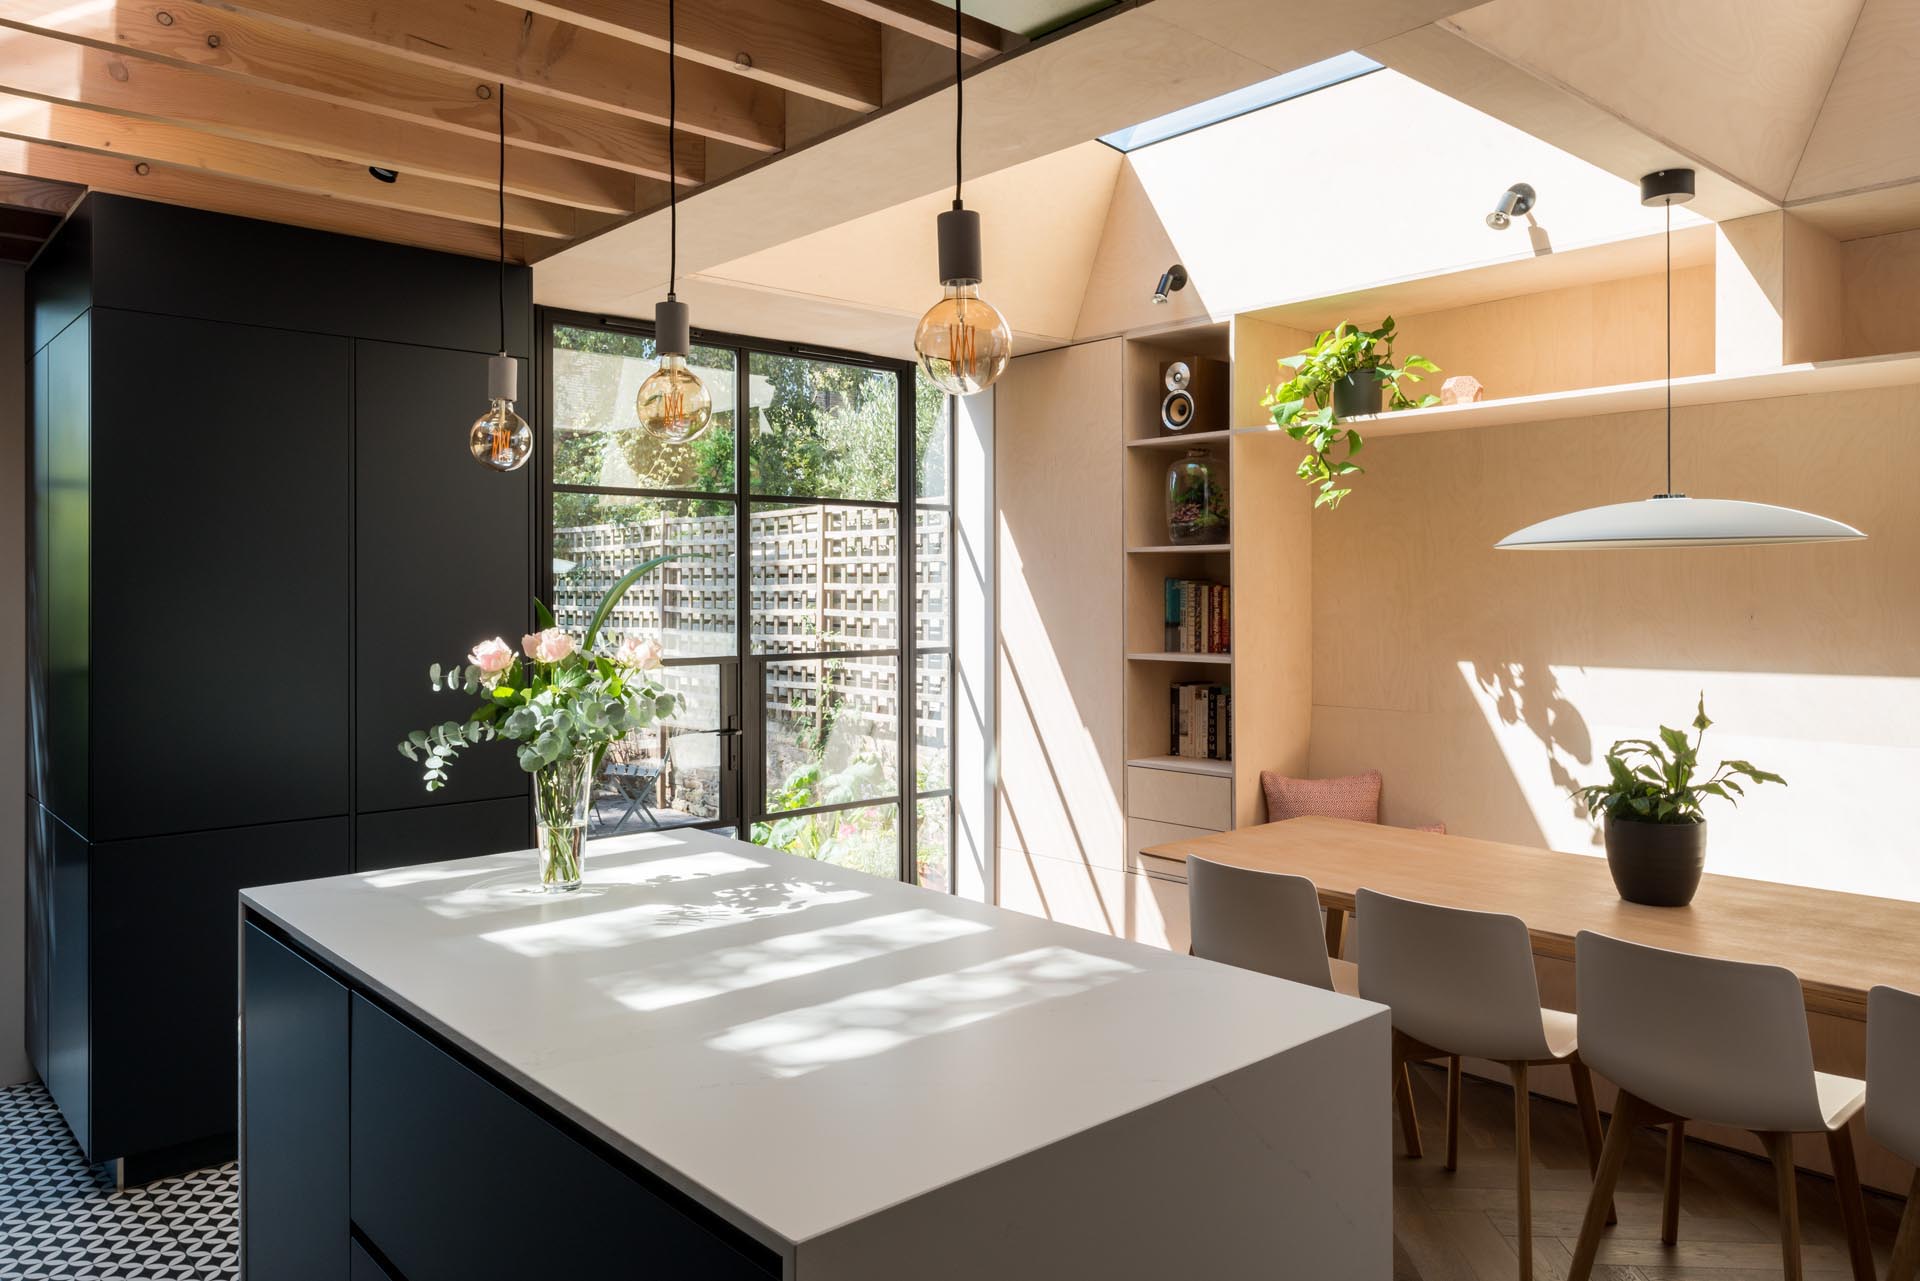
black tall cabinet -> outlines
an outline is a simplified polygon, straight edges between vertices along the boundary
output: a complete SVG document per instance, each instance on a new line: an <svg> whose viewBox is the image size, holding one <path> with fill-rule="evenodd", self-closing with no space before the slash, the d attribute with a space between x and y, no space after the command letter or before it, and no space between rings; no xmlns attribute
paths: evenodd
<svg viewBox="0 0 1920 1281"><path fill-rule="evenodd" d="M526 625L533 586L532 472L492 474L466 456L465 428L485 405L486 359L499 345L494 263L113 197L91 195L29 273L32 304L29 610L29 1045L35 1065L91 1161L122 1159L134 1179L232 1154L236 1124L237 891L242 887L522 847L531 834L527 783L508 750L476 751L432 797L393 745L405 731L457 713L458 702L428 689L425 666L458 658L475 639ZM508 342L530 391L530 272L508 272Z"/></svg>

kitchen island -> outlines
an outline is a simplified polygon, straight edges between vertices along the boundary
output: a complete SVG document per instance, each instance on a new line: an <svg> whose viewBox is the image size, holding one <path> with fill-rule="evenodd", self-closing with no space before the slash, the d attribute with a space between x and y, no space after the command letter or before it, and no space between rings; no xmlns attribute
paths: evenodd
<svg viewBox="0 0 1920 1281"><path fill-rule="evenodd" d="M559 897L532 893L533 854L499 855L253 889L242 894L242 1231L246 1274L258 1281L474 1281L494 1277L786 1278L790 1281L922 1281L1302 1277L1375 1281L1391 1272L1389 1025L1384 1008L691 830L594 843L583 889Z"/></svg>

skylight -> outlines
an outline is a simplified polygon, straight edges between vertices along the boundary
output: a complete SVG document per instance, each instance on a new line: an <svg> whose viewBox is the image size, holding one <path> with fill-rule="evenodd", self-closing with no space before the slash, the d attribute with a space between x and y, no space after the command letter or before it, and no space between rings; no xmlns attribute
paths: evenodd
<svg viewBox="0 0 1920 1281"><path fill-rule="evenodd" d="M1128 152L1335 85L1380 69L1382 65L1356 52L1348 52L1100 137L1100 141L1121 151Z"/></svg>

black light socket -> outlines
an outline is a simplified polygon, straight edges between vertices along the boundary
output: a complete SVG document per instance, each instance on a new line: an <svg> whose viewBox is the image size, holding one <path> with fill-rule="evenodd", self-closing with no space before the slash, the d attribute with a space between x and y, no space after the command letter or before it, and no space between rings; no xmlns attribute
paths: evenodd
<svg viewBox="0 0 1920 1281"><path fill-rule="evenodd" d="M396 182L399 175L397 170L369 165L368 173L377 180L387 184L392 184Z"/></svg>
<svg viewBox="0 0 1920 1281"><path fill-rule="evenodd" d="M979 213L958 206L956 201L956 207L937 216L937 239L940 282L943 286L976 285L983 280L981 235Z"/></svg>
<svg viewBox="0 0 1920 1281"><path fill-rule="evenodd" d="M1674 168L1646 174L1641 180L1641 201L1644 206L1677 205L1689 203L1695 195L1695 171L1690 168Z"/></svg>
<svg viewBox="0 0 1920 1281"><path fill-rule="evenodd" d="M678 355L684 357L690 355L690 310L688 305L675 299L670 298L656 303L655 314L655 343L657 356Z"/></svg>

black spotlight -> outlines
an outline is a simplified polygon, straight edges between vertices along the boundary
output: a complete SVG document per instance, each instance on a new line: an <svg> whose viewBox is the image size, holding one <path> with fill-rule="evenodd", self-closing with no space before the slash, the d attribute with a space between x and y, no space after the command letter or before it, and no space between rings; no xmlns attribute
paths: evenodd
<svg viewBox="0 0 1920 1281"><path fill-rule="evenodd" d="M394 184L400 175L397 170L373 166L369 166L368 173L377 180L387 184Z"/></svg>
<svg viewBox="0 0 1920 1281"><path fill-rule="evenodd" d="M1158 280L1152 298L1153 304L1166 304L1170 299L1171 294L1184 288L1188 282L1188 275L1186 270L1181 264L1175 263L1166 270Z"/></svg>

